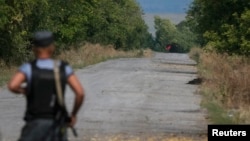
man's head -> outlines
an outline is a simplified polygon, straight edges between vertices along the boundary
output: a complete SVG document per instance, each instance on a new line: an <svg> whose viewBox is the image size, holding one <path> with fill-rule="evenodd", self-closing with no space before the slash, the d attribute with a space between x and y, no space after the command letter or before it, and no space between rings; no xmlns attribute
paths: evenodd
<svg viewBox="0 0 250 141"><path fill-rule="evenodd" d="M32 40L33 46L33 50L35 54L36 57L39 58L48 58L52 56L55 48L54 45L54 37L52 32L48 31L38 31L40 32L35 32L33 36L33 42Z"/></svg>

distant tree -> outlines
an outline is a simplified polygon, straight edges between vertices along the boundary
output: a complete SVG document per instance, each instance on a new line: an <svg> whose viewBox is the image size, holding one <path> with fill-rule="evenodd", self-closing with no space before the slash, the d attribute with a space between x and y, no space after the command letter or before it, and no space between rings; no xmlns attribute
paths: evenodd
<svg viewBox="0 0 250 141"><path fill-rule="evenodd" d="M173 48L169 51L180 52L188 52L192 47L196 46L196 36L190 31L189 27L186 26L186 22L184 21L177 25L175 25L168 19L162 19L159 17L155 17L155 21L156 37L155 39L156 47L155 49L159 51L163 51L167 50L164 48L168 45L171 45L172 47Z"/></svg>
<svg viewBox="0 0 250 141"><path fill-rule="evenodd" d="M197 47L199 43L198 39L197 34L194 33L190 28L187 21L185 21L187 20L183 21L176 25L178 31L178 35L177 37L180 45L183 49L185 52L190 51L191 48L193 47Z"/></svg>

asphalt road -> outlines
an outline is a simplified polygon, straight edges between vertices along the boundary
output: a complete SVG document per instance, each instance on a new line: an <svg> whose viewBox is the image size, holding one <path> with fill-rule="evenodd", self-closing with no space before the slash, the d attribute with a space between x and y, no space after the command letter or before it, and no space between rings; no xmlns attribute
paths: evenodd
<svg viewBox="0 0 250 141"><path fill-rule="evenodd" d="M132 58L111 60L101 63L76 71L78 76L86 90L86 100L83 107L80 112L78 118L77 129L80 135L78 139L75 139L70 135L71 140L84 140L84 138L100 134L104 135L121 134L136 134L140 135L147 134L166 134L170 133L179 134L201 134L206 132L206 125L205 114L200 107L200 103L201 99L199 95L195 94L198 86L185 84L196 77L196 71L195 62L189 59L188 54L172 54L156 53L154 57L150 58ZM0 89L0 129L3 141L14 141L18 138L20 130L24 124L22 119L25 106L25 99L21 96L17 96L13 95L4 88ZM68 88L66 97L69 110L73 102L73 93Z"/></svg>

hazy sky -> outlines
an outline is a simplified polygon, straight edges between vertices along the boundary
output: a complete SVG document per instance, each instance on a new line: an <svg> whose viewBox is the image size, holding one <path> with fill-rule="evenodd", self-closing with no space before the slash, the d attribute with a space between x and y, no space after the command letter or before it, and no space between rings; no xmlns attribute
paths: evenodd
<svg viewBox="0 0 250 141"><path fill-rule="evenodd" d="M169 19L175 24L177 24L183 20L185 20L186 12L193 0L137 0L141 6L145 14L144 16L143 16L149 28L149 32L154 36L155 32L154 23L154 16L160 16L161 18L165 18Z"/></svg>
<svg viewBox="0 0 250 141"><path fill-rule="evenodd" d="M189 6L193 0L136 0L139 2L145 13L166 13L177 14L181 14L185 13Z"/></svg>

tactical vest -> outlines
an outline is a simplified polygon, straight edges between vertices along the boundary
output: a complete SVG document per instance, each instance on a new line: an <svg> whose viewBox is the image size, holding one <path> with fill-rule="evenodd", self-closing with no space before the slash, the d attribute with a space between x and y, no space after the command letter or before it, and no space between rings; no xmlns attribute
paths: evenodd
<svg viewBox="0 0 250 141"><path fill-rule="evenodd" d="M27 101L26 109L25 120L40 119L51 119L55 118L55 116L59 109L61 109L58 103L56 92L56 89L54 75L54 71L49 69L41 69L36 66L36 60L30 63L31 65L32 70L31 81L28 87L28 92L26 97ZM60 75L63 94L64 96L65 88L67 81L65 70L65 66L68 64L62 61L60 62L62 62L60 66Z"/></svg>

